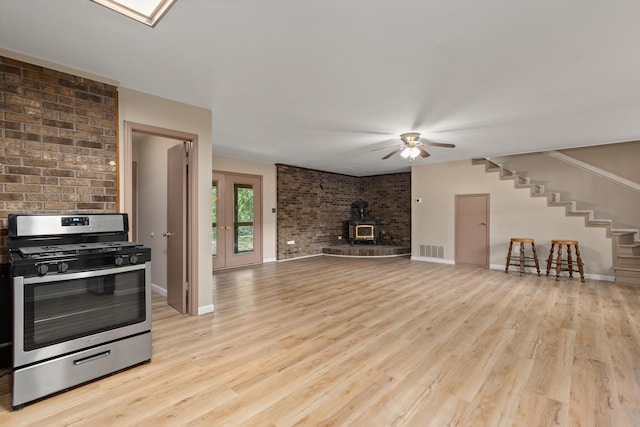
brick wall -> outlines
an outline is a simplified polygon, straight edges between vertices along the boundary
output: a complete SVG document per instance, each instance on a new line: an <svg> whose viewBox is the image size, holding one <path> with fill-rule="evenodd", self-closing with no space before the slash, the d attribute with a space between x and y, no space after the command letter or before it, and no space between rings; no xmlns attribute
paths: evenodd
<svg viewBox="0 0 640 427"><path fill-rule="evenodd" d="M0 262L6 262L6 219L9 213L48 213L85 212L97 213L117 211L117 179L116 175L117 137L117 90L114 86L0 56L0 235Z"/></svg>
<svg viewBox="0 0 640 427"><path fill-rule="evenodd" d="M399 173L395 174L360 177L360 198L369 202L369 217L379 220L380 232L380 239L383 244L403 246L410 246L411 242L411 173Z"/></svg>
<svg viewBox="0 0 640 427"><path fill-rule="evenodd" d="M358 178L355 177L278 164L277 170L277 259L286 259L322 253L322 247L339 243L337 236L346 234L344 221L349 219L351 205L359 196ZM296 240L294 245L287 245L288 240Z"/></svg>
<svg viewBox="0 0 640 427"><path fill-rule="evenodd" d="M381 239L383 244L401 245L410 245L410 216L411 196L410 173L395 174L366 177L356 177L277 164L277 259L286 259L319 254L324 246L346 243L348 236L347 221L353 217L352 203L358 200L367 200L370 204L370 216L381 221ZM296 243L292 245L286 243L293 239ZM343 241L338 240L339 235L343 236Z"/></svg>

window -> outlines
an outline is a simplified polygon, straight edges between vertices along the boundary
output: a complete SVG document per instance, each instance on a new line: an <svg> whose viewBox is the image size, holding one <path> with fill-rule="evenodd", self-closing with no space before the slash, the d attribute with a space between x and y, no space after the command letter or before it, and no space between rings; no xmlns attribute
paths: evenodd
<svg viewBox="0 0 640 427"><path fill-rule="evenodd" d="M149 26L154 27L158 22L167 12L176 0L91 0L128 17L136 20Z"/></svg>

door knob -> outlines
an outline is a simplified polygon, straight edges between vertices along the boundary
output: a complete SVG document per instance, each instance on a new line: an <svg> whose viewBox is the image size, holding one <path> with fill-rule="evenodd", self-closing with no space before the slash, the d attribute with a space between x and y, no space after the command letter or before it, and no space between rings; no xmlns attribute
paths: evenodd
<svg viewBox="0 0 640 427"><path fill-rule="evenodd" d="M163 235L163 237L169 237L173 235L174 235L174 233L168 232L164 232Z"/></svg>
<svg viewBox="0 0 640 427"><path fill-rule="evenodd" d="M486 222L481 222L480 225L486 225Z"/></svg>
<svg viewBox="0 0 640 427"><path fill-rule="evenodd" d="M232 228L229 226L226 227L227 230L231 230Z"/></svg>
<svg viewBox="0 0 640 427"><path fill-rule="evenodd" d="M221 231L222 230L225 230L225 226L220 226Z"/></svg>

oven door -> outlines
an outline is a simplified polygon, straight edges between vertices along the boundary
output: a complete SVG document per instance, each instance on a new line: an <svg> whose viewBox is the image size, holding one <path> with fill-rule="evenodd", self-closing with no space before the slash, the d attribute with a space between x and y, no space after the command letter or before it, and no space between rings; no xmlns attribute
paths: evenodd
<svg viewBox="0 0 640 427"><path fill-rule="evenodd" d="M13 284L14 321L13 364L15 368L151 330L150 262L143 264L73 273L49 275L38 277L14 277Z"/></svg>

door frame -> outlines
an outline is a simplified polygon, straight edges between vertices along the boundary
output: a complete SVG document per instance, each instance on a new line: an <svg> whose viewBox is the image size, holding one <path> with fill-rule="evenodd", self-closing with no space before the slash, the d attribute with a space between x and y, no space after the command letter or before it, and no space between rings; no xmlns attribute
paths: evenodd
<svg viewBox="0 0 640 427"><path fill-rule="evenodd" d="M478 193L474 194L455 194L454 219L454 263L462 265L473 265L475 266L489 268L490 264L490 193ZM457 248L460 230L458 228L459 218L459 206L458 201L463 198L468 198L470 197L483 197L485 200L485 215L486 219L485 230L485 259L483 265L462 263L458 261L457 256L458 251Z"/></svg>
<svg viewBox="0 0 640 427"><path fill-rule="evenodd" d="M133 200L133 177L132 162L133 156L132 149L134 132L152 135L191 143L189 155L189 170L187 183L189 188L189 192L186 204L188 223L185 238L189 236L187 248L188 255L187 264L188 289L187 314L193 316L198 316L198 238L199 234L197 216L197 205L198 183L197 161L198 155L198 135L190 133L134 122L124 121L124 141L123 145L124 179L124 212L133 212L134 207Z"/></svg>

